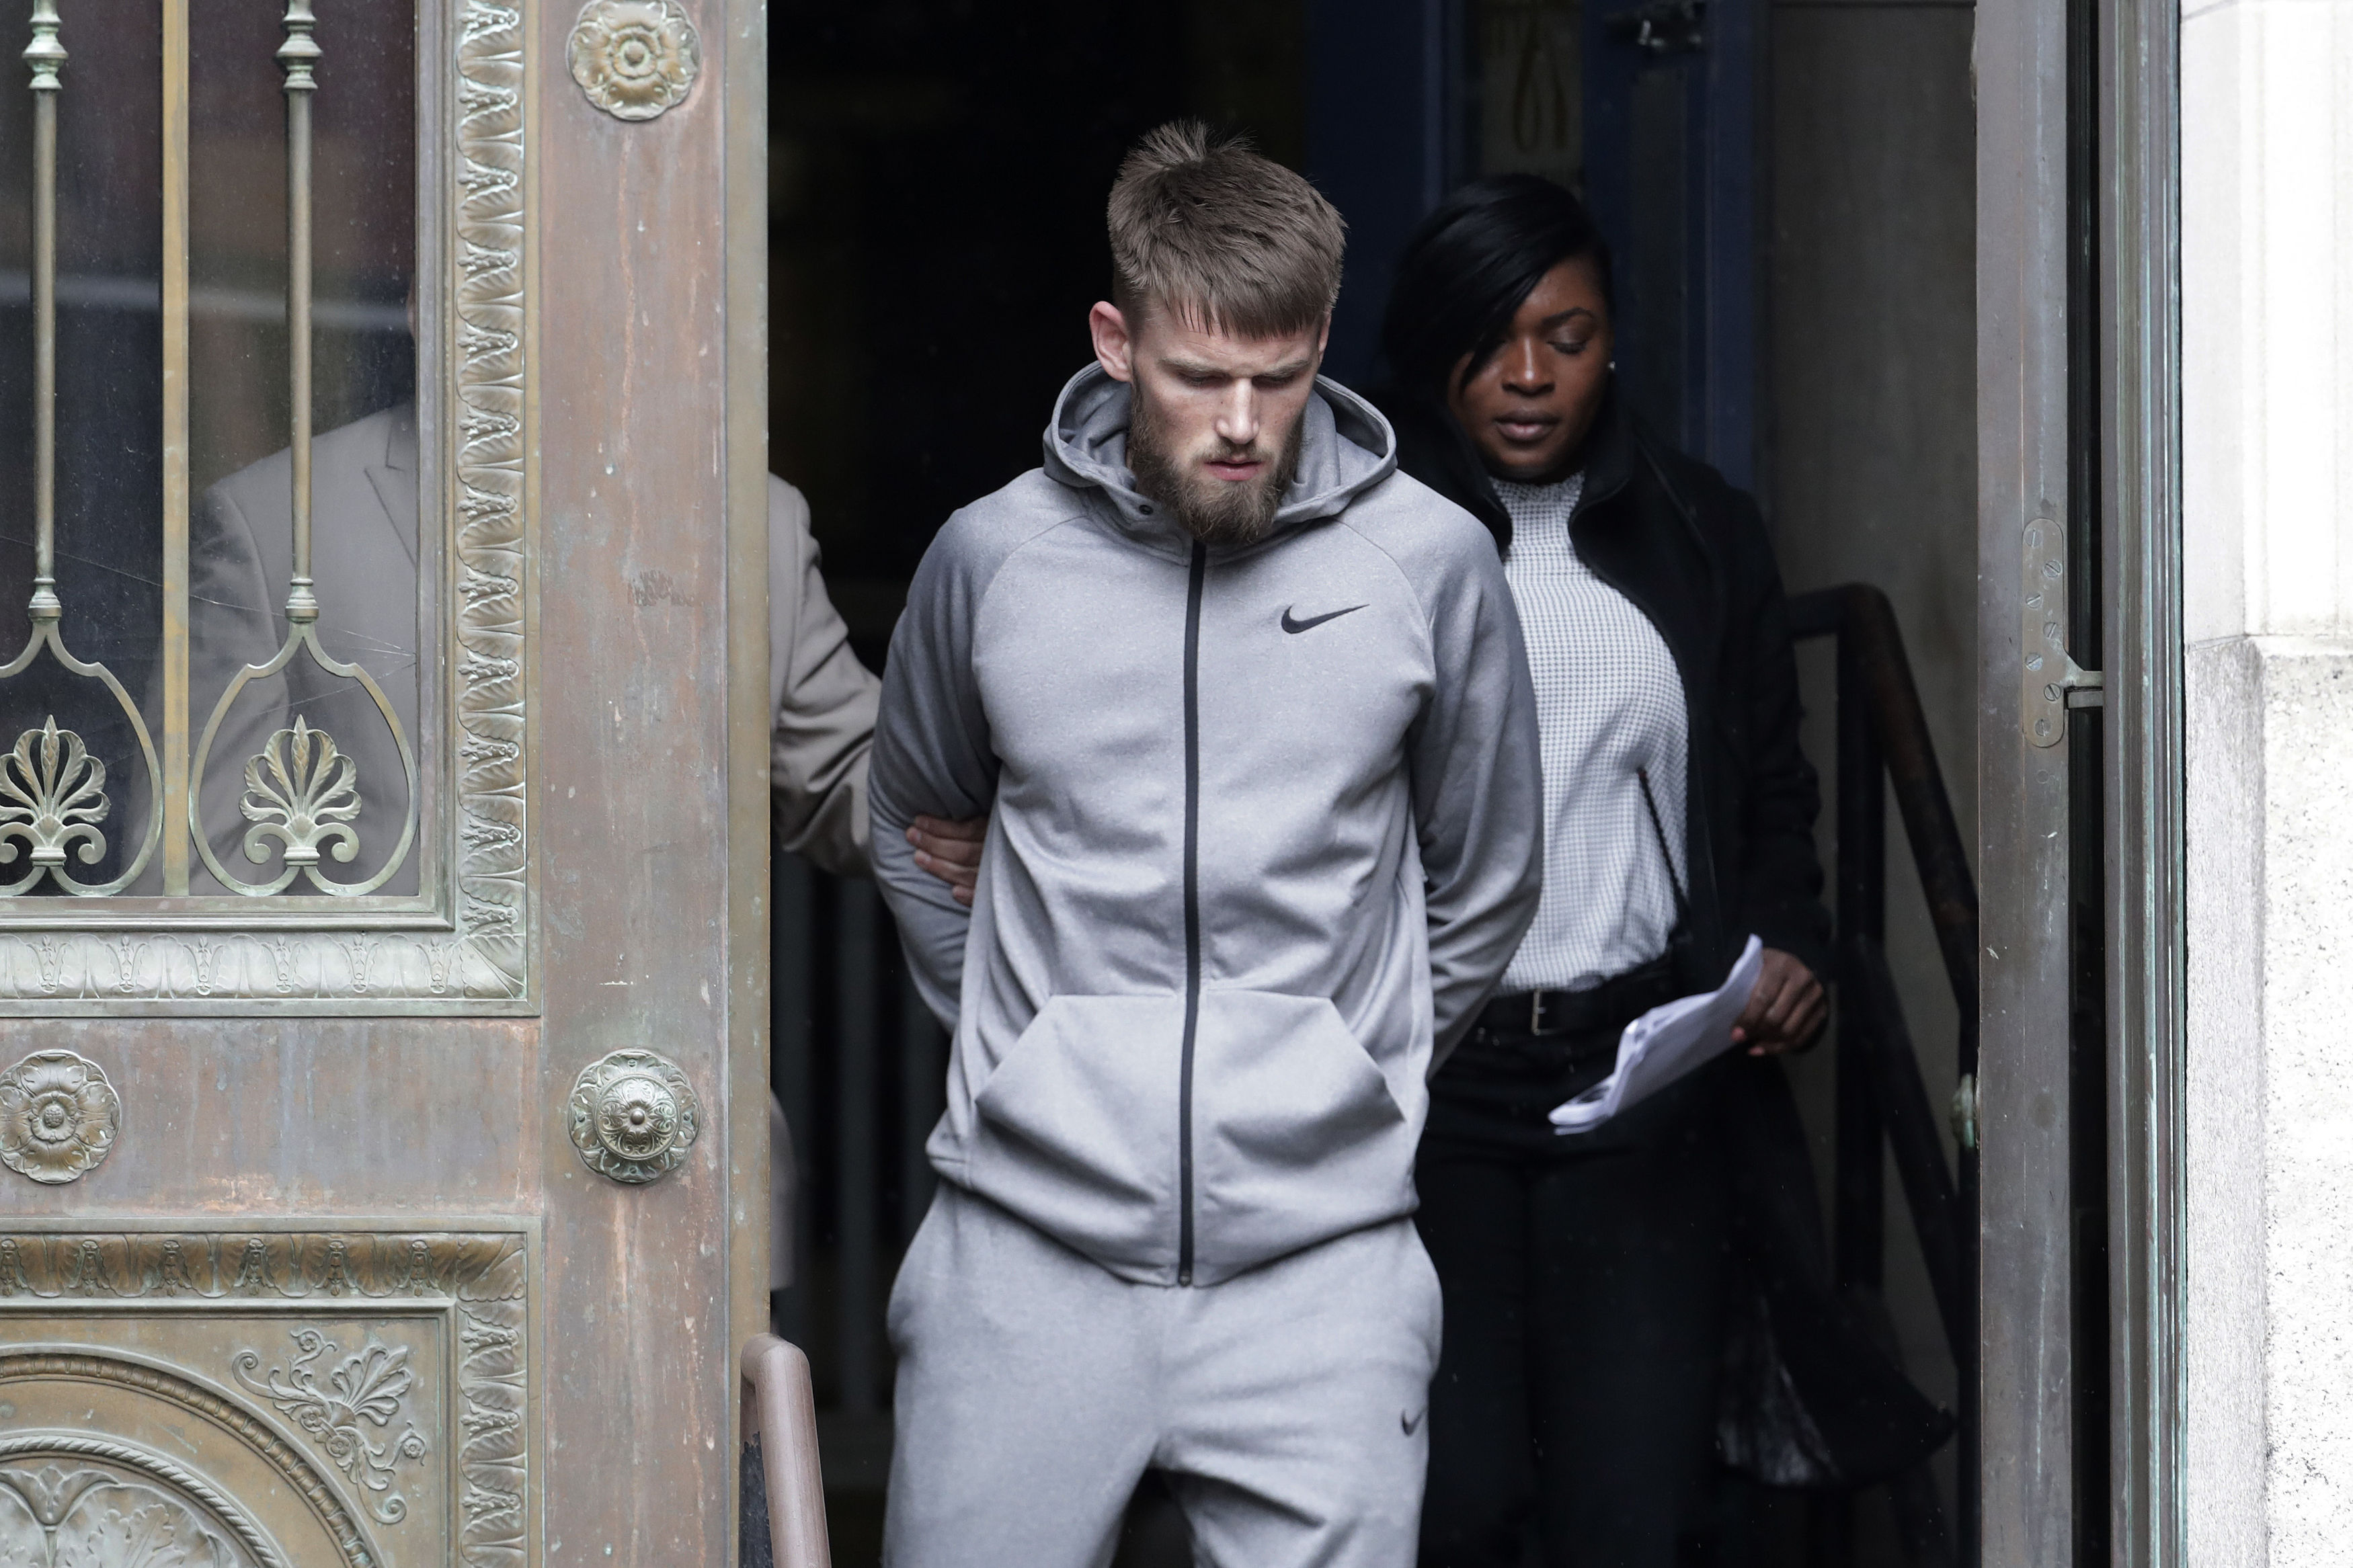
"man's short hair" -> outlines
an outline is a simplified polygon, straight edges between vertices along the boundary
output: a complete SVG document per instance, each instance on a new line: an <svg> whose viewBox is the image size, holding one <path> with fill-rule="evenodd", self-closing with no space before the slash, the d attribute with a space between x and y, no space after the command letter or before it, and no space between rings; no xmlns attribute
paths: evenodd
<svg viewBox="0 0 2353 1568"><path fill-rule="evenodd" d="M1338 212L1303 176L1256 153L1242 136L1214 134L1199 121L1165 123L1145 136L1126 156L1109 197L1107 218L1114 271L1113 303L1134 322L1141 308L1163 307L1191 326L1247 338L1281 336L1319 326L1334 307L1341 283L1345 226Z"/></svg>

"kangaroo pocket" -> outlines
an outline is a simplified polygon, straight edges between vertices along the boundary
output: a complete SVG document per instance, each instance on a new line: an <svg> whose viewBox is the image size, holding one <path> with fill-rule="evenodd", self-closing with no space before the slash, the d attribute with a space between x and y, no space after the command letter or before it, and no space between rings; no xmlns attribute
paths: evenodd
<svg viewBox="0 0 2353 1568"><path fill-rule="evenodd" d="M1209 991L1201 997L1195 1056L1196 1279L1206 1284L1306 1246L1412 1210L1413 1132L1378 1068L1325 998L1244 991Z"/></svg>
<svg viewBox="0 0 2353 1568"><path fill-rule="evenodd" d="M1148 1279L1173 1278L1177 1247L1178 1121L1184 998L1166 996L1052 996L1005 1056L976 1098L977 1117L968 1171L972 1187L1040 1229L1122 1274Z"/></svg>

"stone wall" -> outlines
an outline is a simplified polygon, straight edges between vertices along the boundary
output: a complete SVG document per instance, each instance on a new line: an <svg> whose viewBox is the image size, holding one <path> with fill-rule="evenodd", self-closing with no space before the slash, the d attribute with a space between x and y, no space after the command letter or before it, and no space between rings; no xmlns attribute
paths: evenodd
<svg viewBox="0 0 2353 1568"><path fill-rule="evenodd" d="M2353 1080L2346 1070L2353 995L2353 4L2346 0L2196 0L2183 10L2185 551L2189 780L2189 1560L2202 1568L2337 1564L2353 1559Z"/></svg>

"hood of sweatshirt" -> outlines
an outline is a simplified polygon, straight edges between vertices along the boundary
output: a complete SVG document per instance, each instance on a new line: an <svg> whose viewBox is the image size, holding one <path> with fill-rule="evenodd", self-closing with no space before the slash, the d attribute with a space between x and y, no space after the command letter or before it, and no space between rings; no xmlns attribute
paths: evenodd
<svg viewBox="0 0 2353 1568"><path fill-rule="evenodd" d="M1044 473L1069 488L1097 490L1110 504L1122 528L1141 542L1189 549L1190 538L1166 509L1139 493L1126 459L1133 388L1091 363L1071 378L1059 395L1043 438ZM1299 465L1276 513L1270 539L1338 515L1358 496L1387 479L1397 468L1397 438L1388 420L1373 405L1337 384L1319 375L1303 413Z"/></svg>

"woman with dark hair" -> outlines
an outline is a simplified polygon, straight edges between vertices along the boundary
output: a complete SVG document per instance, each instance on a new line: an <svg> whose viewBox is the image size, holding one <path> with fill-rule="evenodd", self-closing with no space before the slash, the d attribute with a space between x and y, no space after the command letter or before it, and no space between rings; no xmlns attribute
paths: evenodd
<svg viewBox="0 0 2353 1568"><path fill-rule="evenodd" d="M1398 431L1401 468L1478 516L1493 533L1518 606L1537 698L1546 790L1545 874L1540 912L1476 1027L1437 1074L1418 1168L1421 1233L1442 1281L1445 1341L1432 1394L1423 1568L1519 1563L1532 1521L1546 1563L1667 1568L1702 1535L1736 1310L1732 1285L1760 1187L1788 1201L1806 1159L1777 1053L1808 1045L1822 1026L1828 923L1812 834L1820 796L1799 743L1798 682L1778 569L1755 503L1714 471L1638 431L1615 385L1607 247L1574 195L1534 175L1504 175L1466 186L1428 217L1402 255L1382 334L1395 384L1381 402ZM1749 933L1764 942L1765 967L1726 1057L1588 1134L1556 1135L1546 1112L1609 1073L1624 1024L1672 997L1718 986ZM1799 1234L1748 1274L1803 1297L1820 1248L1807 1205L1780 1200L1772 1222ZM1936 1415L1897 1378L1895 1394L1873 1389L1900 1460L1942 1436ZM1796 1338L1820 1344L1822 1311Z"/></svg>

